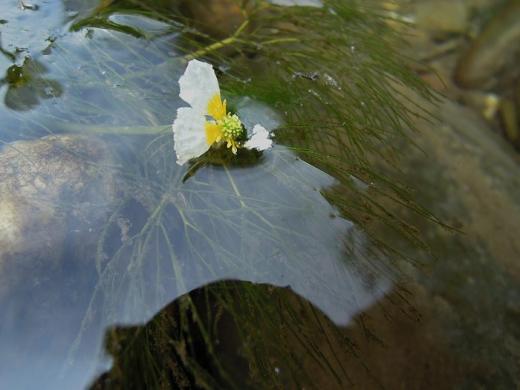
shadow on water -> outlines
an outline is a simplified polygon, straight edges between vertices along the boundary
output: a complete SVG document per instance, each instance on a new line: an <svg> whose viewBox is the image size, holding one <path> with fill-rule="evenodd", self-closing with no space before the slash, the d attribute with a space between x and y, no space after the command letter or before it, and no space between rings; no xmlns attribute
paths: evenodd
<svg viewBox="0 0 520 390"><path fill-rule="evenodd" d="M113 327L105 333L105 347L113 361L112 368L91 383L91 389L122 388L134 389L145 388L229 388L248 389L295 388L339 389L348 388L444 388L461 386L463 372L477 377L484 376L485 367L477 367L470 361L461 361L456 358L442 336L443 331L436 313L426 306L420 306L421 314L411 306L405 304L397 291L390 292L385 299L358 314L347 327L336 325L316 307L290 289L238 281L220 281L192 291L166 306L144 325L135 327ZM426 297L419 288L413 292L421 300Z"/></svg>
<svg viewBox="0 0 520 390"><path fill-rule="evenodd" d="M108 330L105 336L105 347L113 360L113 367L91 383L91 389L118 388L138 389L143 388L280 388L295 388L304 386L314 388L341 388L352 384L351 376L365 376L364 359L356 354L362 349L357 343L355 332L335 325L316 307L288 288L234 281L221 281L194 290L182 296L162 309L145 325L137 327L115 327ZM256 355L260 359L253 359L251 355Z"/></svg>

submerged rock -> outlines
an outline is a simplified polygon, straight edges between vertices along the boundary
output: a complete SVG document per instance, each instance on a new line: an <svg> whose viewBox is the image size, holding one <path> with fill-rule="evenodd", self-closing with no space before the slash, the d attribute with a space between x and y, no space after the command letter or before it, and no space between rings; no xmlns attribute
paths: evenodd
<svg viewBox="0 0 520 390"><path fill-rule="evenodd" d="M421 263L421 267L403 267L412 277L404 283L404 295L395 287L389 295L389 301L382 301L363 312L363 321L349 328L349 337L357 347L367 371L352 370L353 388L423 388L425 383L434 388L519 388L520 335L518 331L518 305L513 304L520 295L520 241L520 174L520 159L511 146L497 134L493 132L479 114L454 102L443 100L437 108L414 96L410 100L428 108L438 121L419 120L416 124L420 131L414 133L414 146L403 140L398 141L402 158L398 178L416 190L414 198L442 221L459 230L449 229L427 221L421 216L414 217L410 211L387 204L386 208L414 225L431 248L434 258L381 226L372 233L377 237L394 237L395 248ZM405 312L409 302L411 311L407 318L398 314ZM380 349L374 339L380 340L384 347ZM367 337L367 330L374 335L373 339Z"/></svg>
<svg viewBox="0 0 520 390"><path fill-rule="evenodd" d="M449 101L445 101L433 112L443 122L435 126L427 123L420 124L422 131L416 141L423 151L416 153L408 153L411 157L410 166L411 177L415 187L421 188L420 193L424 195L423 203L451 225L460 227L466 235L458 237L467 243L471 242L485 254L485 262L505 271L520 281L520 264L517 259L520 254L520 243L517 239L520 235L520 174L520 158L513 148L497 134L490 129L487 124L476 112ZM424 159L424 151L429 158Z"/></svg>
<svg viewBox="0 0 520 390"><path fill-rule="evenodd" d="M462 0L434 0L419 2L416 7L416 21L419 27L431 32L435 37L442 37L443 35L455 33L463 33L469 28L469 16L467 7Z"/></svg>
<svg viewBox="0 0 520 390"><path fill-rule="evenodd" d="M114 202L116 191L112 175L109 169L111 159L108 149L99 139L75 136L49 136L38 140L28 141L19 141L5 146L0 153L0 256L0 299L7 290L22 284L33 284L48 275L61 259L65 242L71 240L81 247L91 240L100 221L104 220L109 206Z"/></svg>
<svg viewBox="0 0 520 390"><path fill-rule="evenodd" d="M233 34L236 30L245 20L244 15L238 3L232 0L204 0L192 1L182 0L180 3L181 9L185 15L192 19L194 26L204 32L217 39L223 39Z"/></svg>
<svg viewBox="0 0 520 390"><path fill-rule="evenodd" d="M429 107L439 122L433 123L426 121L419 123L420 131L414 139L419 148L409 147L403 150L403 165L407 180L417 191L417 200L442 220L461 231L451 231L434 224L429 224L419 218L416 223L422 238L428 241L436 257L435 261L428 261L427 274L415 269L416 283L407 287L414 292L414 301L423 316L423 322L414 327L422 332L421 342L432 343L436 350L444 351L442 360L424 359L427 364L419 368L415 365L423 359L415 353L431 355L431 350L423 350L407 337L415 332L408 330L403 338L387 339L393 356L377 355L378 363L367 362L369 366L379 366L383 372L374 371L374 378L386 374L391 381L381 380L390 389L395 382L407 388L418 388L421 384L403 385L410 378L409 370L402 370L403 365L414 368L415 373L422 371L422 380L437 372L449 379L449 385L437 386L443 388L518 388L520 375L518 363L520 356L520 342L514 305L520 293L520 243L518 239L520 233L520 159L511 146L489 128L487 124L476 112L449 101L443 101L439 107ZM374 330L377 335L385 335L387 324L376 324ZM407 253L413 258L420 258L425 255L408 248ZM400 352L405 360L400 362L394 356Z"/></svg>
<svg viewBox="0 0 520 390"><path fill-rule="evenodd" d="M461 87L474 88L489 87L495 85L499 79L505 80L518 75L518 59L520 55L520 1L510 1L506 7L493 18L484 30L470 46L468 50L459 60L455 73L455 80ZM504 72L512 74L503 75Z"/></svg>

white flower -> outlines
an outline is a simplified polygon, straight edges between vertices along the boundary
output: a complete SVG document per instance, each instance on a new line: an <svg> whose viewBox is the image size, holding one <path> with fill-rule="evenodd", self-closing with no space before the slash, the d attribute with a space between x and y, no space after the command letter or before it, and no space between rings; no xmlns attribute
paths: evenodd
<svg viewBox="0 0 520 390"><path fill-rule="evenodd" d="M234 154L241 145L239 140L244 132L242 123L238 116L227 112L226 101L222 101L218 81L212 65L196 60L191 60L184 73L179 80L180 91L179 96L192 107L182 107L177 110L177 117L172 126L178 165L182 165L188 161L205 153L213 144L224 141ZM256 125L253 129L253 137L244 144L245 148L255 148L259 150L265 150L271 146L272 142L269 138L269 133L261 125Z"/></svg>
<svg viewBox="0 0 520 390"><path fill-rule="evenodd" d="M256 149L262 151L268 149L272 147L272 141L269 136L269 132L262 126L257 124L254 127L252 131L252 136L243 146L249 149Z"/></svg>

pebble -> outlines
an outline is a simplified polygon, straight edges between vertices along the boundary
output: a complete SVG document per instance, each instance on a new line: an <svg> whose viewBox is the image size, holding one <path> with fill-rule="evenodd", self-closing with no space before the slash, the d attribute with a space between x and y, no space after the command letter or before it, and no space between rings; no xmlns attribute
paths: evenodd
<svg viewBox="0 0 520 390"><path fill-rule="evenodd" d="M514 0L508 3L489 23L478 37L473 41L468 50L459 60L455 72L455 80L461 87L470 88L491 88L496 85L499 79L510 79L502 74L504 71L513 73L518 72L518 60L520 53L520 1Z"/></svg>
<svg viewBox="0 0 520 390"><path fill-rule="evenodd" d="M459 34L463 33L468 29L469 23L469 19L468 10L463 1L455 0L430 0L417 3L415 12L417 26L432 33L434 37L438 38L455 33Z"/></svg>

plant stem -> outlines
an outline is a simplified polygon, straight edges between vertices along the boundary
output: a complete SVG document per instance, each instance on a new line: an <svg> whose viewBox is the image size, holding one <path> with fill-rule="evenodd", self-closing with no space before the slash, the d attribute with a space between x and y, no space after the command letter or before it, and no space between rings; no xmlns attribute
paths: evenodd
<svg viewBox="0 0 520 390"><path fill-rule="evenodd" d="M187 61L203 56L213 51L218 50L235 42L239 36L248 25L250 21L246 19L237 29L231 36L220 41L214 43L199 50L195 51L195 52L185 56L184 59Z"/></svg>

